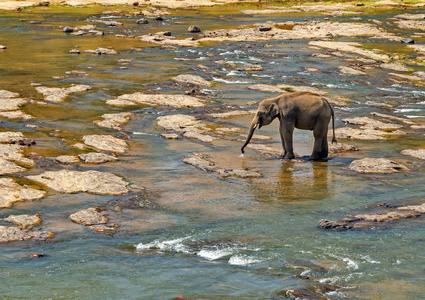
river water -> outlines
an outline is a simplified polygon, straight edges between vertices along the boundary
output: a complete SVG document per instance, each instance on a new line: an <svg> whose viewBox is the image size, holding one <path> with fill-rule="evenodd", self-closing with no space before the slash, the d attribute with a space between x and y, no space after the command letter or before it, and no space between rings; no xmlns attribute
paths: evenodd
<svg viewBox="0 0 425 300"><path fill-rule="evenodd" d="M105 8L95 6L90 8L36 8L19 12L0 12L0 43L8 47L0 53L0 88L19 93L23 98L42 99L30 82L37 82L47 86L68 86L74 83L91 85L92 91L71 95L64 103L46 106L28 103L22 110L36 117L30 122L4 120L0 124L2 131L17 130L38 142L31 150L46 157L79 153L71 146L86 134L115 133L91 123L104 113L134 111L135 117L123 127L131 148L116 162L100 165L71 166L55 165L44 168L107 171L121 176L133 184L144 187L151 205L131 213L114 236L96 233L71 222L68 217L71 213L90 206L109 203L120 197L83 194L62 194L49 189L45 199L15 204L11 209L0 210L1 218L11 214L38 213L44 220L43 229L55 232L57 237L44 242L30 241L2 244L0 248L0 295L7 299L169 299L180 296L210 299L274 299L280 291L325 283L337 285L341 288L326 295L332 299L421 299L425 293L424 218L398 222L377 230L337 232L324 231L317 228L318 221L324 218L336 220L384 202L396 205L423 203L425 165L418 160L399 155L402 149L425 147L423 132L385 141L349 141L362 151L340 154L328 162L286 161L265 158L248 149L244 158L239 157L242 141L221 141L212 145L186 139L166 141L155 121L158 116L177 113L200 115L198 110L141 107L129 109L109 107L104 100L127 93L149 90L162 93L182 93L188 88L171 82L173 76L190 73L216 81L215 86L201 89L209 100L208 109L220 108L224 105L247 107L248 102L274 96L268 93L247 89L249 85L261 83L311 85L350 100L348 107L335 107L337 128L343 126L341 119L350 116L368 116L375 108L363 105L366 101L387 102L396 106L395 115L420 122L425 116L425 87L388 81L388 71L375 69L366 76L341 75L336 68L355 55L322 59L312 57L318 50L309 48L306 41L281 41L234 43L217 43L197 48L159 47L131 38L113 37L118 33L139 35L152 32L170 30L177 36L192 36L185 32L189 25L196 24L204 30L222 28L267 21L323 20L322 14L251 16L242 15L240 10L251 6L227 6L223 8L179 11L159 22L149 17L150 25L135 25L135 17L116 17L101 13ZM248 168L260 171L264 177L256 179L220 179L183 163L181 158L194 152L208 153L212 159L229 168ZM397 160L414 170L408 173L370 176L356 174L346 169L352 160L365 157L383 157ZM124 26L103 28L106 34L102 37L78 37L64 34L60 27L86 24L85 20L103 18L123 22ZM398 43L353 37L353 41L368 42L370 47L417 56ZM295 131L295 151L301 156L310 154L313 140L310 132ZM67 52L77 46L83 50L112 46L120 54L109 56L84 54L72 55ZM263 72L236 71L218 64L220 60L241 65L254 61L265 67ZM273 137L269 144L280 148L277 123L257 131ZM248 129L251 116L223 120L217 123ZM385 20L401 11L372 12L361 15L362 20L374 19ZM73 70L84 71L88 76L67 76L61 79L52 78ZM42 252L45 257L25 259L25 253ZM43 167L35 167L24 174L41 174ZM24 127L28 123L40 125L37 130ZM130 64L119 64L118 59L130 59ZM398 33L408 35L408 30L392 29ZM321 72L308 72L305 68L317 68ZM331 20L348 20L347 16ZM412 66L418 72L424 67ZM42 24L29 24L36 19Z"/></svg>

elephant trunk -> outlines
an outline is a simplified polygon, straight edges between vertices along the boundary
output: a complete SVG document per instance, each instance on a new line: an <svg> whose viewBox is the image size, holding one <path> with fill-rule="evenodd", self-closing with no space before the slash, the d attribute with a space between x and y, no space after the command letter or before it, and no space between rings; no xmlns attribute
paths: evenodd
<svg viewBox="0 0 425 300"><path fill-rule="evenodd" d="M253 121L251 124L247 138L246 142L244 144L241 148L242 155L243 153L244 155L244 149L249 143L253 135L255 130L259 124L258 123L255 117Z"/></svg>

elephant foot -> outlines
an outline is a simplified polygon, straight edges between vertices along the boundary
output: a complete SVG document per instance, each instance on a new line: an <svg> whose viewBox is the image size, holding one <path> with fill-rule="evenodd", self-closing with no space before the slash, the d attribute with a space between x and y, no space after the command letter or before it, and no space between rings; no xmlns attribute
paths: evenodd
<svg viewBox="0 0 425 300"><path fill-rule="evenodd" d="M286 153L288 154L284 154L283 157L285 159L294 159L295 157L295 155L293 154Z"/></svg>

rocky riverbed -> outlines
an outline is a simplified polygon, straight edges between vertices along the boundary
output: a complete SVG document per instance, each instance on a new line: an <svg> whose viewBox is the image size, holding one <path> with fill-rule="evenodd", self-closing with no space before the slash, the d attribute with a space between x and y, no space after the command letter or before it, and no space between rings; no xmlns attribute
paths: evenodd
<svg viewBox="0 0 425 300"><path fill-rule="evenodd" d="M63 244L75 239L130 243L130 255L195 257L196 262L223 262L227 265L256 266L251 272L279 279L279 268L284 268L286 289L276 283L268 292L285 299L305 294L320 298L351 296L344 280L334 279L342 273L349 279L351 264L335 254L333 258L346 266L327 267L317 273L304 261L296 272L297 264L287 259L287 248L300 249L302 243L286 246L298 238L290 234L282 236L276 225L285 221L283 228L295 225L297 234L307 240L339 239L338 233L319 230L366 232L423 225L423 200L418 182L423 179L425 142L425 89L423 15L417 10L424 4L376 3L365 5L354 3L335 5L274 6L267 3L227 6L231 12L210 16L215 8L193 10L202 17L190 17L187 10L172 10L175 6L211 5L207 2L169 1L161 7L165 2L133 3L120 7L83 6L86 2L43 3L2 1L0 7L16 10L2 14L7 23L0 35L0 73L5 82L0 82L0 243L8 249L38 247ZM257 130L244 158L239 155L252 117L261 99L298 91L324 95L335 109L337 144L330 145L330 159L325 162L311 162L308 157L311 152L312 136L308 131L295 131L296 160L282 160L282 147L276 125ZM224 229L217 230L231 240L210 243L200 238L196 247L183 238L161 245L169 232L183 228L179 235L192 236L192 228L222 223L230 222L231 234ZM288 244L278 246L261 230L252 224L264 224L264 231L277 232L275 240L286 240ZM361 286L366 280L362 276L358 281L347 279L349 286ZM287 266L279 267L275 257L285 259ZM252 287L238 295L242 298L256 290ZM158 242L144 242L148 236L160 237ZM314 253L321 247L312 246L303 251ZM12 39L14 29L21 34L19 41ZM205 288L204 295L217 296L213 291ZM295 283L290 280L294 273L300 275ZM392 194L383 205L382 197ZM291 287L307 285L307 289ZM317 256L330 258L322 252Z"/></svg>

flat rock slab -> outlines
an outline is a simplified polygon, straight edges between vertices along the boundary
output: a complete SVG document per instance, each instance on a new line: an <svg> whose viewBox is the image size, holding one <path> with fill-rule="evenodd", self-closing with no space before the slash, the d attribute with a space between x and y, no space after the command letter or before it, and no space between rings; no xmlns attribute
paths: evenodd
<svg viewBox="0 0 425 300"><path fill-rule="evenodd" d="M353 53L365 56L372 59L380 61L386 61L391 60L389 56L384 54L380 54L375 51L360 48L364 44L353 42L345 42L323 41L312 41L307 44L312 46L330 49L340 51Z"/></svg>
<svg viewBox="0 0 425 300"><path fill-rule="evenodd" d="M16 93L5 90L0 90L0 98L14 98L19 97L19 93Z"/></svg>
<svg viewBox="0 0 425 300"><path fill-rule="evenodd" d="M402 150L401 153L402 155L411 156L420 159L425 160L425 149L405 149L407 150Z"/></svg>
<svg viewBox="0 0 425 300"><path fill-rule="evenodd" d="M24 157L23 152L23 146L21 146L17 144L0 144L0 158L17 162L23 164L31 166L32 166L36 163L32 160Z"/></svg>
<svg viewBox="0 0 425 300"><path fill-rule="evenodd" d="M60 163L65 164L75 164L80 162L80 161L77 156L66 155L63 155L56 157L55 160Z"/></svg>
<svg viewBox="0 0 425 300"><path fill-rule="evenodd" d="M187 95L162 95L158 94L154 95L149 94L145 94L138 92L132 94L125 94L120 96L115 99L105 101L110 105L115 105L122 106L122 104L130 103L137 104L142 104L154 106L168 106L176 108L191 107L201 107L205 106L202 100L196 97L191 96Z"/></svg>
<svg viewBox="0 0 425 300"><path fill-rule="evenodd" d="M333 221L326 219L319 220L318 227L324 229L337 231L354 230L368 230L381 227L396 221L409 219L418 217L425 213L425 203L422 204L406 206L388 210L384 206L384 210L379 212L359 214L353 216L345 217L339 220Z"/></svg>
<svg viewBox="0 0 425 300"><path fill-rule="evenodd" d="M344 139L367 140L386 140L385 136L398 135L405 135L406 133L402 131L398 130L390 132L380 130L368 129L360 129L345 127L335 129L336 139Z"/></svg>
<svg viewBox="0 0 425 300"><path fill-rule="evenodd" d="M19 166L3 158L0 158L0 175L11 174L22 172L26 171L26 169Z"/></svg>
<svg viewBox="0 0 425 300"><path fill-rule="evenodd" d="M99 164L118 160L118 158L114 156L102 153L91 152L91 153L82 154L78 155L78 158L85 163L94 164Z"/></svg>
<svg viewBox="0 0 425 300"><path fill-rule="evenodd" d="M19 110L15 110L17 111L0 111L0 116L3 117L10 119L14 119L29 120L34 119L34 117Z"/></svg>
<svg viewBox="0 0 425 300"><path fill-rule="evenodd" d="M8 131L10 132L0 132L0 143L6 143L17 142L21 140L25 140L26 139L24 135L20 132L12 132Z"/></svg>
<svg viewBox="0 0 425 300"><path fill-rule="evenodd" d="M206 154L196 153L191 156L186 156L182 158L182 161L187 164L189 164L203 171L215 174L221 178L226 178L232 176L232 177L247 178L257 178L262 177L262 174L254 171L249 171L245 169L226 169L217 167L215 163L209 159L209 158Z"/></svg>
<svg viewBox="0 0 425 300"><path fill-rule="evenodd" d="M0 178L0 208L10 208L15 202L24 201L28 201L37 200L46 196L46 192L39 190L23 185L15 183L13 179L9 178Z"/></svg>
<svg viewBox="0 0 425 300"><path fill-rule="evenodd" d="M97 149L105 151L109 151L117 153L123 153L127 150L128 146L126 142L126 141L114 137L110 135L87 135L83 137L83 140L86 145L91 146Z"/></svg>
<svg viewBox="0 0 425 300"><path fill-rule="evenodd" d="M246 110L237 110L228 112L220 113L213 113L208 115L215 118L225 118L243 116L253 114L257 113L256 112L256 110L244 111Z"/></svg>
<svg viewBox="0 0 425 300"><path fill-rule="evenodd" d="M69 94L73 93L86 91L91 89L91 87L87 85L76 85L66 88L51 88L42 86L36 87L36 91L39 93L43 94L45 100L53 102L62 102Z"/></svg>
<svg viewBox="0 0 425 300"><path fill-rule="evenodd" d="M26 104L28 101L26 99L18 98L2 98L0 94L0 111L9 111L18 110L19 108L19 106Z"/></svg>
<svg viewBox="0 0 425 300"><path fill-rule="evenodd" d="M394 124L386 123L366 117L356 117L354 118L346 118L341 120L346 124L361 125L362 125L361 129L370 129L385 130L389 130L389 131L403 128L403 126L398 124Z"/></svg>
<svg viewBox="0 0 425 300"><path fill-rule="evenodd" d="M218 139L204 133L210 130L204 122L192 116L180 114L175 115L162 116L157 118L157 122L159 126L166 130L172 130L181 133L188 138L197 139L204 142L211 142Z"/></svg>
<svg viewBox="0 0 425 300"><path fill-rule="evenodd" d="M186 74L182 74L172 78L175 81L182 84L191 84L201 86L212 86L214 82L206 80L203 77L195 75Z"/></svg>
<svg viewBox="0 0 425 300"><path fill-rule="evenodd" d="M52 232L44 231L37 231L25 230L18 227L10 226L0 226L0 243L13 242L13 241L36 240L46 240L50 238L54 237L54 234Z"/></svg>
<svg viewBox="0 0 425 300"><path fill-rule="evenodd" d="M108 128L117 130L121 130L123 124L127 123L134 114L129 112L121 112L123 113L109 114L105 114L101 116L104 120L97 120L93 122L96 125L100 127Z"/></svg>
<svg viewBox="0 0 425 300"><path fill-rule="evenodd" d="M360 150L356 147L348 144L342 143L329 143L329 153L339 153L349 151L357 151Z"/></svg>
<svg viewBox="0 0 425 300"><path fill-rule="evenodd" d="M120 177L111 173L95 171L94 170L82 172L65 170L59 171L49 171L39 175L26 176L27 178L44 184L50 188L63 193L76 193L83 192L104 195L120 195L128 192L129 191L127 187L129 183L125 181Z"/></svg>
<svg viewBox="0 0 425 300"><path fill-rule="evenodd" d="M328 94L328 92L321 90L315 87L309 86L301 86L285 84L281 84L277 85L277 87L283 90L287 90L293 92L306 92L320 95L324 95Z"/></svg>
<svg viewBox="0 0 425 300"><path fill-rule="evenodd" d="M285 91L278 87L273 85L261 84L257 84L253 85L250 85L247 89L260 91L266 92L277 93L285 93L283 92Z"/></svg>
<svg viewBox="0 0 425 300"><path fill-rule="evenodd" d="M383 158L363 158L365 159L356 160L351 163L348 169L360 173L380 173L384 174L393 173L397 173L403 171L408 171L409 169L403 165L397 163L391 160Z"/></svg>
<svg viewBox="0 0 425 300"><path fill-rule="evenodd" d="M91 208L84 209L70 215L70 219L74 222L83 225L92 230L99 232L103 232L114 233L118 227L116 224L110 223L109 224L109 220L103 212L99 209L95 207L89 207Z"/></svg>
<svg viewBox="0 0 425 300"><path fill-rule="evenodd" d="M3 220L14 223L20 227L22 229L29 229L42 223L42 220L38 214L34 215L22 214L24 215L11 215Z"/></svg>

